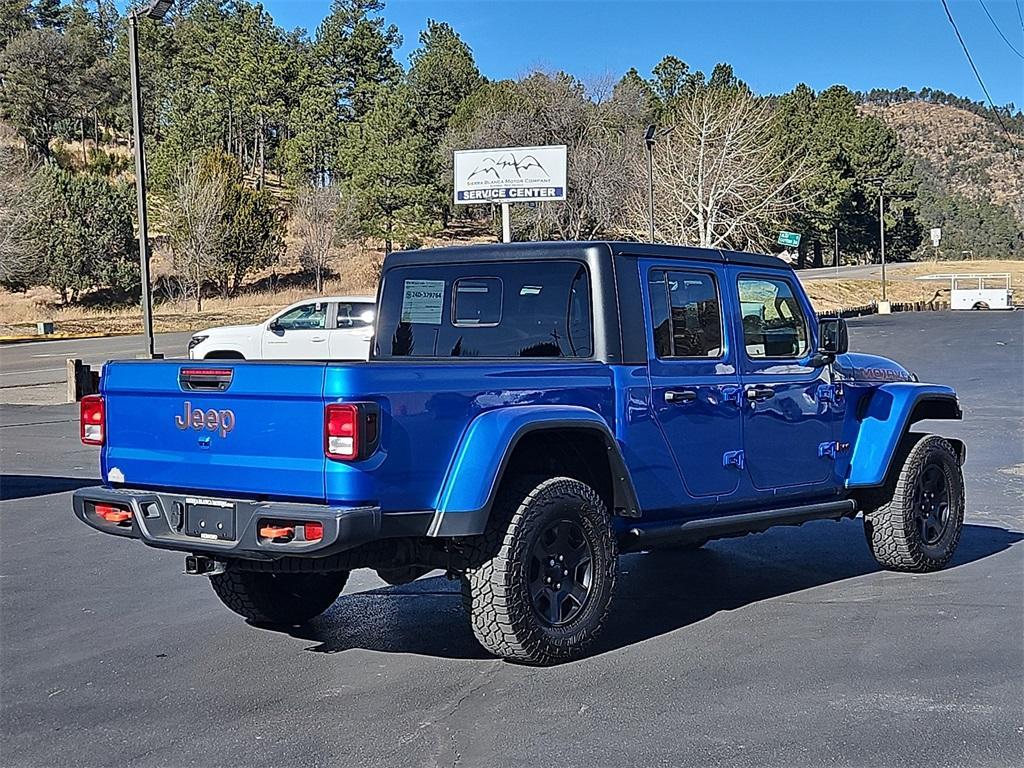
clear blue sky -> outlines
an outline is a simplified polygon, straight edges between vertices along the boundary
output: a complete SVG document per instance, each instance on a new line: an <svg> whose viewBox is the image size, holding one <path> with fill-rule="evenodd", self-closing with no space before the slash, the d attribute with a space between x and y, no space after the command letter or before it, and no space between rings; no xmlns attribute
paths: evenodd
<svg viewBox="0 0 1024 768"><path fill-rule="evenodd" d="M673 54L708 75L716 62L725 61L758 93L779 93L803 81L818 90L839 82L859 91L873 87L932 87L978 100L984 98L939 0L805 0L689 1L619 0L615 2L588 2L584 0L389 0L383 16L398 26L405 40L399 56L405 65L428 18L449 22L472 48L481 71L491 79L514 77L536 67L566 70L586 80L607 73L618 76L634 65L644 76L664 55ZM946 0L995 103L1024 106L1024 64L1000 38L978 0ZM329 0L264 0L264 4L282 27L305 27L311 36L330 6ZM1024 54L1024 33L1015 0L984 0L991 15L1015 48Z"/></svg>

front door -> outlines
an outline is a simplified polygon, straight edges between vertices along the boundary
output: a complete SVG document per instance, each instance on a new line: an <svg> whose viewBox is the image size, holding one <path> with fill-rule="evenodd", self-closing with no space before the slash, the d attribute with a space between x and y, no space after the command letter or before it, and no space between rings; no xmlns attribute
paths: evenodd
<svg viewBox="0 0 1024 768"><path fill-rule="evenodd" d="M815 495L832 479L832 457L822 454L823 447L834 440L835 416L827 395L829 369L810 367L809 362L816 349L816 327L811 308L801 297L793 277L732 267L730 271L735 280L739 320L737 334L742 340L738 347L744 396L743 419L745 462L753 487L764 495Z"/></svg>
<svg viewBox="0 0 1024 768"><path fill-rule="evenodd" d="M696 500L711 503L735 493L742 479L742 465L735 460L741 449L741 412L736 400L740 383L733 350L728 340L729 328L723 321L721 282L724 273L718 268L679 267L642 259L641 264L648 313L651 321L648 325L648 341L652 404L657 422L671 450L686 495Z"/></svg>
<svg viewBox="0 0 1024 768"><path fill-rule="evenodd" d="M293 360L314 359L326 359L328 355L327 330L328 303L324 301L316 301L291 308L266 325L263 334L262 353L264 359L289 359Z"/></svg>

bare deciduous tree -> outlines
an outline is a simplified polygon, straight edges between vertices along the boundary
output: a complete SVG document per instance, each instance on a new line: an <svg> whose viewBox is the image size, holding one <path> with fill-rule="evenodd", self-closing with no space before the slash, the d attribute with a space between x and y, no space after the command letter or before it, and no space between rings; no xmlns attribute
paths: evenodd
<svg viewBox="0 0 1024 768"><path fill-rule="evenodd" d="M654 148L655 239L660 242L753 250L767 247L770 234L781 219L798 204L796 187L805 172L799 160L781 157L775 146L769 105L743 89L724 87L701 87L679 99L671 112L668 132L661 136ZM644 157L638 149L630 166L635 170L630 190L631 227L636 237L648 238L648 185Z"/></svg>
<svg viewBox="0 0 1024 768"><path fill-rule="evenodd" d="M306 186L299 189L293 211L293 225L301 243L299 258L302 268L313 273L317 293L322 293L332 251L339 239L354 231L356 220L355 200L335 186L313 187Z"/></svg>
<svg viewBox="0 0 1024 768"><path fill-rule="evenodd" d="M180 166L174 176L172 199L168 208L168 228L175 269L181 281L195 300L196 311L201 311L204 285L219 274L223 267L223 229L225 181L217 167L204 168L194 160Z"/></svg>
<svg viewBox="0 0 1024 768"><path fill-rule="evenodd" d="M40 206L25 154L17 145L14 133L0 123L0 284L12 287L25 287L33 282L39 269L39 250L33 238L32 225Z"/></svg>
<svg viewBox="0 0 1024 768"><path fill-rule="evenodd" d="M450 149L563 144L567 146L567 198L564 202L540 203L532 207L516 206L513 225L536 239L589 240L619 227L626 215L622 186L631 155L628 141L640 139L633 135L645 108L643 96L627 87L613 88L611 79L603 78L587 87L580 81L564 73L548 74L536 71L511 86L482 106L469 129L449 134L446 138L446 157L450 164Z"/></svg>

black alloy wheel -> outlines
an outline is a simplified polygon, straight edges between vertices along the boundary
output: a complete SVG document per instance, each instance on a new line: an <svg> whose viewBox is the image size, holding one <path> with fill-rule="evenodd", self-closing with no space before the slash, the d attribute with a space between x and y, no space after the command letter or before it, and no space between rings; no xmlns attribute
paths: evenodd
<svg viewBox="0 0 1024 768"><path fill-rule="evenodd" d="M582 528L575 520L560 519L552 522L540 531L534 542L528 566L528 577L531 602L540 619L549 626L556 627L565 625L575 619L585 607L590 596L593 573L593 553Z"/></svg>

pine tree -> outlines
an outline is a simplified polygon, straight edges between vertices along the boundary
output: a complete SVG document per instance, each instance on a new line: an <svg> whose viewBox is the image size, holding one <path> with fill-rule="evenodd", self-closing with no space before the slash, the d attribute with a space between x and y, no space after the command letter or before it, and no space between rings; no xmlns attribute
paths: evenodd
<svg viewBox="0 0 1024 768"><path fill-rule="evenodd" d="M384 239L386 252L390 252L396 239L405 244L413 242L431 226L430 205L433 190L429 180L431 144L422 133L417 114L412 105L408 88L401 86L380 93L361 125L358 135L342 145L339 155L339 165L345 174L349 191L356 198L365 234Z"/></svg>

